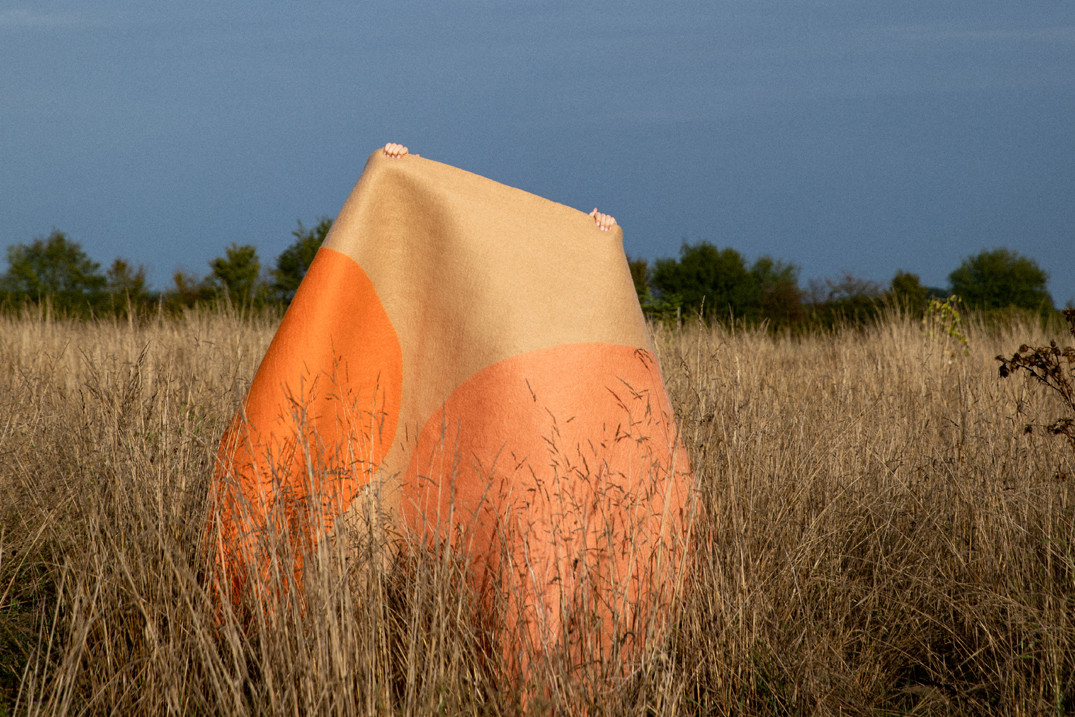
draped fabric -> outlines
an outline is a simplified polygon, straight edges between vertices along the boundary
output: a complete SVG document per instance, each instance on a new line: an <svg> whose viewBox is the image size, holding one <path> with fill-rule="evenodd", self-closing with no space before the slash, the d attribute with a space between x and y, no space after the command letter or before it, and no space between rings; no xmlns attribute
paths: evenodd
<svg viewBox="0 0 1075 717"><path fill-rule="evenodd" d="M292 545L294 574L301 585L304 554L351 516L363 513L364 496L376 495L380 525L395 540L413 545L449 544L467 557L482 607L495 614L500 646L508 662L523 669L536 651L559 645L580 658L614 649L639 650L660 626L662 610L674 591L688 530L688 468L625 257L619 228L604 233L582 212L417 155L391 158L374 152L295 296L221 445L211 500L212 549L218 587L234 593L265 576L273 539Z"/></svg>

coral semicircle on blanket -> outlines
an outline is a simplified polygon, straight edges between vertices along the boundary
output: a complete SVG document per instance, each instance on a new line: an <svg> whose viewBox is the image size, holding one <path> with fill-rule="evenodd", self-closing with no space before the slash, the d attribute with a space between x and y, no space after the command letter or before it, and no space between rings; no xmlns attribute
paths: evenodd
<svg viewBox="0 0 1075 717"><path fill-rule="evenodd" d="M685 548L687 516L687 459L676 434L671 409L653 355L640 348L597 343L557 346L512 357L480 371L451 395L423 428L403 483L402 511L409 530L429 540L446 540L470 558L475 586L488 615L499 614L502 656L513 671L525 670L550 644L567 648L575 665L609 652L615 639L627 653L636 654L666 616L652 609L671 600Z"/></svg>

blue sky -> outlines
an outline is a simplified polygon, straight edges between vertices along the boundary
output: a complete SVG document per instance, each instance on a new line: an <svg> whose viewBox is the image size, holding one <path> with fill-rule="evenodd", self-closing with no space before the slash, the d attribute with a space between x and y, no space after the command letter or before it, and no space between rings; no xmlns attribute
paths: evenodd
<svg viewBox="0 0 1075 717"><path fill-rule="evenodd" d="M943 286L963 257L1004 245L1034 259L1051 274L1050 289L1058 305L1075 301L1075 3L1069 0L867 3L856 0L570 0L444 0L401 7L389 2L191 0L169 4L105 0L0 0L0 246L29 241L57 227L105 265L118 255L148 266L154 285L162 289L179 266L201 275L230 242L255 244L266 266L291 242L295 223L335 215L374 147L395 139L423 154L587 211L596 204L623 224L628 254L650 258L675 255L684 239L733 247L751 260L765 254L799 265L802 284L844 272L885 283L900 269L917 273L927 285Z"/></svg>

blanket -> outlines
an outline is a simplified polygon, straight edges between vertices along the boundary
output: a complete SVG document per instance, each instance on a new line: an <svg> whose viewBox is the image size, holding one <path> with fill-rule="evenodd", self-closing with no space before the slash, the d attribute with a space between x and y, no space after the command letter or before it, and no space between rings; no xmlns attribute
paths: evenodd
<svg viewBox="0 0 1075 717"><path fill-rule="evenodd" d="M620 228L601 232L588 214L468 172L414 155L391 159L378 150L370 158L287 311L221 444L211 500L211 547L219 589L233 595L266 574L274 539L293 546L290 561L299 584L310 546L340 533L342 524L375 524L391 539L412 545L448 544L471 560L471 578L483 607L497 617L498 643L508 663L523 670L540 650L567 648L577 659L616 648L637 653L652 636L674 592L688 531L690 479L686 459L624 254Z"/></svg>

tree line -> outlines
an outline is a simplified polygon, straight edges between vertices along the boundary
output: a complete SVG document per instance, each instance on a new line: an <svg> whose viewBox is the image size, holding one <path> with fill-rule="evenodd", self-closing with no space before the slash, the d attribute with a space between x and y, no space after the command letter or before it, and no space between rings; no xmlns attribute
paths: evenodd
<svg viewBox="0 0 1075 717"><path fill-rule="evenodd" d="M949 275L949 287L925 287L916 274L899 270L887 285L860 278L848 273L835 278L811 281L804 289L799 283L799 266L763 255L750 265L738 251L704 242L682 244L678 258L661 258L652 263L642 259L629 260L632 277L644 311L650 318L753 323L764 322L772 328L830 328L837 325L871 321L886 307L895 306L912 315L922 317L933 300L945 300L954 295L967 307L982 312L1016 309L1045 314L1056 312L1047 288L1048 274L1032 259L1006 248L986 250L963 260Z"/></svg>
<svg viewBox="0 0 1075 717"><path fill-rule="evenodd" d="M124 314L159 308L170 311L226 302L233 306L255 308L288 305L331 226L331 219L321 218L310 228L300 222L292 234L295 239L277 258L274 266L264 270L255 245L232 243L225 250L224 255L208 261L209 273L200 276L181 269L173 272L171 286L156 292L148 284L146 267L118 257L102 272L100 264L92 260L79 244L61 231L53 230L49 235L7 247L8 270L0 277L0 307L10 310L30 304L48 304L57 314L79 317Z"/></svg>
<svg viewBox="0 0 1075 717"><path fill-rule="evenodd" d="M1046 288L1048 275L1034 260L1005 248L983 251L966 259L950 273L948 287L926 287L915 274L899 270L886 286L848 274L800 286L798 266L765 255L750 263L737 250L702 241L682 244L678 258L629 259L630 270L644 313L656 320L762 323L774 328L825 327L871 320L887 305L897 305L911 314L922 315L931 300L957 295L968 308L987 311L1014 308L1045 314L1056 310ZM159 292L150 289L145 267L117 257L105 271L77 243L60 230L7 248L8 269L0 278L0 306L9 309L46 302L57 313L75 317L112 315L152 309L175 310L224 302L241 307L287 306L333 223L325 216L309 228L298 222L293 241L265 271L254 245L231 243L222 255L208 262L210 271L202 277L182 270L173 273L171 286Z"/></svg>

